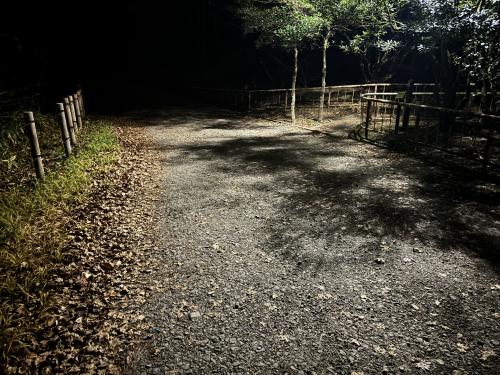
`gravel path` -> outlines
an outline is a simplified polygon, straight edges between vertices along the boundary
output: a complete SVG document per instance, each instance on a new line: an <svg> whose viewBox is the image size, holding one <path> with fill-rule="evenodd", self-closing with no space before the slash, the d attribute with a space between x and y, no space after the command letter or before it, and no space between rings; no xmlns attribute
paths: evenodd
<svg viewBox="0 0 500 375"><path fill-rule="evenodd" d="M454 176L435 166L348 139L346 127L338 126L331 136L315 135L305 130L230 113L190 112L155 113L145 119L164 157L163 191L156 214L160 247L150 256L158 258L163 266L148 276L163 286L144 307L144 314L152 326L138 354L133 373L256 374L363 374L398 373L497 374L500 367L500 272L496 256L499 246L498 190L494 185Z"/></svg>

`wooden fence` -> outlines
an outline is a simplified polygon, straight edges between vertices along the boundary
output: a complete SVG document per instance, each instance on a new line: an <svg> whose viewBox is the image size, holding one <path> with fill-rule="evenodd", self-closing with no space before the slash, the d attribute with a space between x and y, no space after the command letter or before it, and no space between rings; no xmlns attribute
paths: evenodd
<svg viewBox="0 0 500 375"><path fill-rule="evenodd" d="M361 135L364 139L400 148L405 148L419 153L452 155L479 163L483 171L487 169L498 169L500 165L500 116L481 113L472 109L476 109L473 99L466 110L459 110L423 104L429 97L423 94L420 99L399 98L393 94L367 93L362 96L361 109L362 116Z"/></svg>
<svg viewBox="0 0 500 375"><path fill-rule="evenodd" d="M334 118L342 111L360 112L363 94L377 94L380 99L400 100L411 96L411 102L439 106L443 101L445 94L436 90L436 85L431 83L373 83L373 84L326 86L324 101L324 113L325 119ZM199 88L195 89L206 102L242 111L287 115L290 108L291 89L253 90L235 90ZM296 88L296 114L298 118L317 119L319 110L321 94L321 87L314 87L310 88ZM456 93L456 101L465 109L471 111L479 111L481 97L479 93L467 93L464 91ZM493 98L490 93L487 98L491 103Z"/></svg>
<svg viewBox="0 0 500 375"><path fill-rule="evenodd" d="M62 102L56 103L57 118L60 126L61 137L61 141L64 147L66 158L72 154L73 148L77 143L77 136L83 127L85 115L85 109L81 89L75 93L68 96L64 97ZM42 155L40 149L36 124L36 120L32 111L24 111L25 119L25 133L28 138L30 146L31 156L36 175L39 180L45 181L45 173Z"/></svg>
<svg viewBox="0 0 500 375"><path fill-rule="evenodd" d="M324 101L324 119L338 119L340 115L350 113L360 113L361 137L374 142L383 142L388 145L409 148L414 151L458 156L464 159L478 162L482 169L500 169L500 116L481 113L481 109L485 106L491 110L495 107L494 98L490 92L485 99L480 93L462 91L456 93L455 101L460 109L451 109L441 106L445 98L445 92L439 92L434 84L430 83L392 83L332 86L326 87ZM291 89L259 90L222 90L202 89L202 93L209 102L234 109L267 115L289 116ZM321 90L320 86L312 88L297 88L296 93L296 117L304 119L318 119Z"/></svg>

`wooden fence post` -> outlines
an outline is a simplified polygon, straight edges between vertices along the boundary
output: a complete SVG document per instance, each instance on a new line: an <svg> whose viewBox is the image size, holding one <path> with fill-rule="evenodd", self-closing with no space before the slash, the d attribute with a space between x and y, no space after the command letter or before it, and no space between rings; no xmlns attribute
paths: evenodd
<svg viewBox="0 0 500 375"><path fill-rule="evenodd" d="M72 151L71 144L70 136L65 118L64 107L63 103L57 103L56 105L57 111L59 115L59 123L60 125L62 138L65 150L66 157L70 156Z"/></svg>
<svg viewBox="0 0 500 375"><path fill-rule="evenodd" d="M484 119L484 121L488 129L488 133L487 140L483 153L482 169L482 173L486 173L487 169L490 159L490 152L493 141L493 127L489 119Z"/></svg>
<svg viewBox="0 0 500 375"><path fill-rule="evenodd" d="M33 112L25 112L24 114L26 123L25 132L29 140L32 158L35 170L36 175L39 180L44 181L45 179L45 175L41 153L38 140L35 122Z"/></svg>
<svg viewBox="0 0 500 375"><path fill-rule="evenodd" d="M76 93L76 101L79 108L81 119L83 124L84 117L82 105L81 100L81 90L78 90Z"/></svg>
<svg viewBox="0 0 500 375"><path fill-rule="evenodd" d="M79 129L81 129L83 124L82 121L81 113L78 96L77 94L74 94L73 97L75 105L75 107L76 117Z"/></svg>
<svg viewBox="0 0 500 375"><path fill-rule="evenodd" d="M396 117L395 128L394 132L395 134L399 134L400 121L401 115L401 104L398 103L397 105L396 112Z"/></svg>
<svg viewBox="0 0 500 375"><path fill-rule="evenodd" d="M70 107L70 111L72 119L74 125L74 129L77 131L79 130L77 121L76 116L75 105L72 94L68 96Z"/></svg>
<svg viewBox="0 0 500 375"><path fill-rule="evenodd" d="M288 108L288 89L286 89L285 92L285 112Z"/></svg>
<svg viewBox="0 0 500 375"><path fill-rule="evenodd" d="M419 140L420 124L421 114L421 110L420 108L416 108L415 111L415 138L414 145L415 143L414 150L416 152L420 151L419 150Z"/></svg>
<svg viewBox="0 0 500 375"><path fill-rule="evenodd" d="M365 124L365 139L368 139L368 131L370 121L371 113L371 105L372 103L369 99L367 103L367 108Z"/></svg>
<svg viewBox="0 0 500 375"><path fill-rule="evenodd" d="M83 91L79 90L77 92L79 100L80 109L82 117L82 119L85 119L86 115L86 113L83 100L82 92Z"/></svg>
<svg viewBox="0 0 500 375"><path fill-rule="evenodd" d="M413 99L414 86L414 82L413 80L409 80L407 86L405 94L404 101L406 103L411 103ZM404 110L402 126L403 129L406 130L408 129L410 116L410 111L409 107L405 107Z"/></svg>
<svg viewBox="0 0 500 375"><path fill-rule="evenodd" d="M65 114L66 121L69 131L71 141L73 145L76 145L77 141L76 142L76 137L73 120L72 118L70 105L68 97L64 97L66 98L63 98Z"/></svg>

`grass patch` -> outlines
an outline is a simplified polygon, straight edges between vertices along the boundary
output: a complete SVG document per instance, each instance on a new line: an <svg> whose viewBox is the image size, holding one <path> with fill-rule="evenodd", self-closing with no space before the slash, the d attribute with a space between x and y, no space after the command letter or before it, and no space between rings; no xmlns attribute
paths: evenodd
<svg viewBox="0 0 500 375"><path fill-rule="evenodd" d="M27 183L5 186L0 191L0 348L1 362L5 362L10 356L15 356L23 346L28 344L36 331L50 315L50 294L45 290L51 272L64 258L63 249L67 240L66 228L71 219L71 208L76 202L84 200L88 195L90 185L95 177L106 172L119 158L119 143L109 123L101 122L94 122L85 126L79 135L79 143L78 152L65 161L57 157L48 169L45 183ZM58 152L62 153L62 148L58 145ZM12 141L20 139L13 136ZM6 150L3 155L9 155Z"/></svg>

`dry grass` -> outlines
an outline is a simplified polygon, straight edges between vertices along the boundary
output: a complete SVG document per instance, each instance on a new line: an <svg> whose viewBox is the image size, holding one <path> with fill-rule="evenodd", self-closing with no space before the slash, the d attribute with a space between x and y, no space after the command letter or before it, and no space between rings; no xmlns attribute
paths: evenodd
<svg viewBox="0 0 500 375"><path fill-rule="evenodd" d="M15 164L11 164L8 170L4 163L0 176L6 176L0 190L0 357L4 360L9 356L17 355L24 345L28 345L38 328L43 326L50 317L50 296L45 289L51 271L64 257L63 249L67 238L65 229L71 221L71 207L74 202L85 199L89 187L94 177L105 172L118 158L119 144L109 123L95 122L88 124L80 134L80 144L75 155L65 161L56 156L57 151L62 156L62 148L54 143L58 137L56 124L49 118L42 118L40 128L45 130L41 144L49 156L46 182L42 184L36 183L28 173L25 144L15 125L10 130L10 138L3 144L2 157L15 160Z"/></svg>

